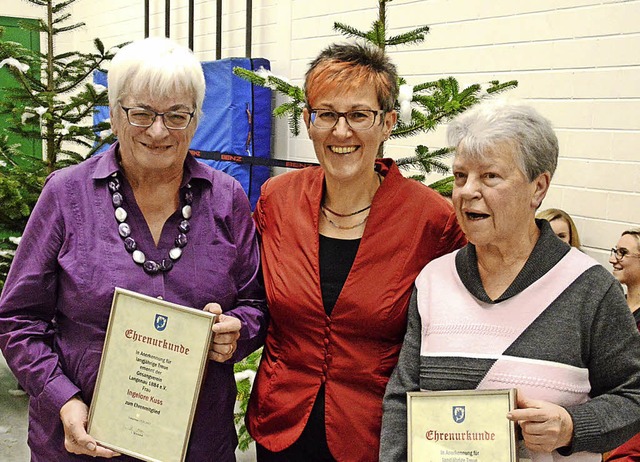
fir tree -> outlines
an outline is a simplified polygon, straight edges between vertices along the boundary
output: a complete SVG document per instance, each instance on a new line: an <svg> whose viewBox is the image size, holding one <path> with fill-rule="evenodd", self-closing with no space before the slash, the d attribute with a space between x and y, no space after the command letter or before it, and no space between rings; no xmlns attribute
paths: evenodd
<svg viewBox="0 0 640 462"><path fill-rule="evenodd" d="M9 122L8 130L19 135L23 140L33 140L44 145L45 154L43 159L35 157L21 145L10 145L5 137L0 139L0 199L2 206L0 213L0 286L3 284L15 244L15 238L21 234L48 174L61 167L77 163L111 140L109 121L93 124L93 114L96 107L108 105L106 88L90 83L94 71L103 70L103 65L113 57L118 47L107 50L99 39L94 39L95 52L88 53L74 52L56 53L56 40L59 35L83 27L84 23L66 24L72 15L64 11L77 0L56 1L52 0L27 0L33 4L43 8L43 18L36 23L19 22L19 27L38 33L45 38L43 46L45 52L33 51L15 42L4 40L0 29L0 65L9 71L18 85L3 89L5 96L0 102L0 113L5 114Z"/></svg>
<svg viewBox="0 0 640 462"><path fill-rule="evenodd" d="M398 122L392 133L391 138L403 138L434 130L440 123L445 122L479 102L482 98L518 86L516 81L503 82L493 81L483 84L475 84L460 90L457 79L450 77L410 86L404 78L399 77L400 94L395 107L399 114ZM355 38L385 50L393 46L421 44L430 28L426 25L396 36L387 37L386 7L394 0L378 0L378 18L373 22L370 31L362 31L340 22L334 23L334 30L348 37ZM268 87L289 96L290 100L279 106L273 112L276 117L288 117L290 130L295 136L299 135L301 116L304 105L304 90L265 70L254 72L236 67L233 73L258 85ZM417 145L413 156L396 160L399 168L419 170L420 174L412 177L421 181L425 179L426 175L433 172L445 175L450 170L445 160L451 153L451 149L446 147L431 151L427 146ZM444 195L450 195L452 187L452 177L446 177L428 185Z"/></svg>

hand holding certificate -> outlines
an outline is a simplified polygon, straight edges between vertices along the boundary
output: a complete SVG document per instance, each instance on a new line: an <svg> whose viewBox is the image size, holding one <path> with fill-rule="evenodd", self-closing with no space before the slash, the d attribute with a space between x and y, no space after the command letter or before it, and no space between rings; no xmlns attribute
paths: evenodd
<svg viewBox="0 0 640 462"><path fill-rule="evenodd" d="M89 418L88 432L104 447L148 461L183 461L185 455L197 399L208 356L215 314L177 305L125 290L116 288L99 372Z"/></svg>
<svg viewBox="0 0 640 462"><path fill-rule="evenodd" d="M209 359L219 362L224 362L231 359L237 348L237 341L240 336L241 323L237 318L222 314L222 310L220 305L216 303L208 303L203 310L213 313L217 316L215 324L213 328L214 335L211 341L209 355Z"/></svg>

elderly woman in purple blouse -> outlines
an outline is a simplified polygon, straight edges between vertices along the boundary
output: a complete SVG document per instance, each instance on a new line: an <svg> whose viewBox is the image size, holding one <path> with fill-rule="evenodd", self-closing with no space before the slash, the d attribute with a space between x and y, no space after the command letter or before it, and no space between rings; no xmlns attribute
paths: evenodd
<svg viewBox="0 0 640 462"><path fill-rule="evenodd" d="M99 445L86 431L86 422L100 361L115 286L180 304L221 314L213 329L215 334L209 355L210 359L195 412L187 456L188 461L233 461L237 439L232 417L236 393L232 364L262 345L266 324L266 308L259 273L259 254L248 200L237 181L198 162L187 152L201 112L205 86L201 65L189 50L166 39L145 39L128 45L116 54L108 75L110 111L113 131L119 140L109 150L78 165L55 172L48 179L27 226L0 299L0 347L12 371L30 396L28 441L34 462L78 461L119 455ZM117 460L136 460L123 455Z"/></svg>

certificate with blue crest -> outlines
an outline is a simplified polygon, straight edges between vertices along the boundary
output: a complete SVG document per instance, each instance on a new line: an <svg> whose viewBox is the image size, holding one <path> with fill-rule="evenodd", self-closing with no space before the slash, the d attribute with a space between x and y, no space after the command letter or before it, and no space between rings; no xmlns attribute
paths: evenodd
<svg viewBox="0 0 640 462"><path fill-rule="evenodd" d="M202 381L206 367L215 315L201 310L185 307L116 287L99 370L89 414L88 431L100 444L115 451L150 462L184 461L193 418Z"/></svg>
<svg viewBox="0 0 640 462"><path fill-rule="evenodd" d="M517 462L517 450L515 424L506 418L507 413L515 408L515 389L500 390L445 391L433 392L407 392L408 454L408 462Z"/></svg>

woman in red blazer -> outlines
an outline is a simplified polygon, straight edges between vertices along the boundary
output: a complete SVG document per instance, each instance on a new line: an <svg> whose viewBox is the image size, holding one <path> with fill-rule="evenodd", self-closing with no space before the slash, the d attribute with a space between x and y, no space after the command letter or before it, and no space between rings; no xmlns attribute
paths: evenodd
<svg viewBox="0 0 640 462"><path fill-rule="evenodd" d="M403 178L393 160L378 158L383 142L389 138L397 118L394 108L398 90L396 69L383 52L363 45L330 45L312 62L305 79L306 106L303 117L320 165L274 177L264 184L254 216L261 238L262 260L270 317L267 339L248 410L247 427L257 442L258 461L377 461L383 396L387 382L397 360L406 327L408 301L416 275L428 261L461 247L466 241L448 201L419 182Z"/></svg>

